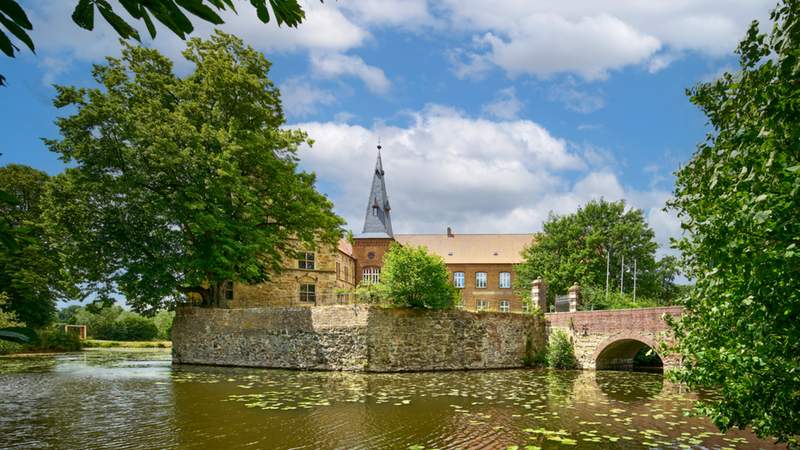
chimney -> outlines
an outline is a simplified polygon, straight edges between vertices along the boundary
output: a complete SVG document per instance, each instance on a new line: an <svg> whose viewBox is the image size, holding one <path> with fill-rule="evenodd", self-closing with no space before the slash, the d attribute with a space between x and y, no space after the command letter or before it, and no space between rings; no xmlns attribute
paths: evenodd
<svg viewBox="0 0 800 450"><path fill-rule="evenodd" d="M452 231L451 227L448 226L447 229L447 237L450 238L454 237L454 235Z"/></svg>

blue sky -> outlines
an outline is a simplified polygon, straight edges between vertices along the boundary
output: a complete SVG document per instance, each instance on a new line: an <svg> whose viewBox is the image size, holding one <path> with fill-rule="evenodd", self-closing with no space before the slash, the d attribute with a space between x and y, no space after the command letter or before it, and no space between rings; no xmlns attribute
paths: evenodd
<svg viewBox="0 0 800 450"><path fill-rule="evenodd" d="M318 172L320 189L331 197L351 228L359 233L378 139L382 140L395 232L443 232L448 225L458 232L526 232L538 230L549 212L568 213L592 198L623 199L644 210L664 253L669 237L680 233L675 215L661 211L673 188L672 172L690 156L707 131L704 116L690 104L683 90L700 81L709 80L737 64L732 51L752 19L765 20L773 3L760 0L598 0L550 1L502 0L489 4L476 0L428 2L424 0L340 0L336 2L307 3L307 21L298 29L282 29L258 22L250 5L240 2L238 15L227 14L223 30L239 35L274 62L270 76L281 87L289 126L305 129L317 141L313 148L301 150L302 168ZM52 83L91 86L90 65L120 51L116 36L103 22L92 34L76 27L69 19L71 1L22 1L30 13L38 54L23 51L16 59L0 58L0 72L8 78L8 87L0 89L1 164L22 163L56 174L64 167L40 140L59 137L53 119L68 112L54 109ZM192 68L178 56L184 42L162 29L154 42L146 42L176 60L176 70L185 73ZM195 35L208 36L212 27L198 22Z"/></svg>

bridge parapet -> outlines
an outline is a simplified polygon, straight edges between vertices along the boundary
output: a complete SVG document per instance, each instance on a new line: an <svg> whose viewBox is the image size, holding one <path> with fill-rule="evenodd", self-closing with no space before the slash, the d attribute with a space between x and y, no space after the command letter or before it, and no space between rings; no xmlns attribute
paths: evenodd
<svg viewBox="0 0 800 450"><path fill-rule="evenodd" d="M672 336L669 327L663 318L665 314L679 317L683 309L678 306L616 310L582 311L545 314L548 337L554 329L563 329L573 338L576 356L581 367L586 369L607 368L611 365L608 361L614 360L614 366L624 366L628 360L632 364L633 356L644 344L658 351L658 347L661 342L671 342ZM680 362L675 356L665 357L660 355L665 368L676 367Z"/></svg>

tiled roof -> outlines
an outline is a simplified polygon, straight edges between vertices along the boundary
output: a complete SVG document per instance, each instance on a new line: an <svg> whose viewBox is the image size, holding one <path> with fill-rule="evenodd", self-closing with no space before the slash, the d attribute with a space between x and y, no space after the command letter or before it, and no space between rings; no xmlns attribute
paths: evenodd
<svg viewBox="0 0 800 450"><path fill-rule="evenodd" d="M450 236L446 234L396 234L393 238L402 245L425 246L431 252L442 257L447 264L489 264L493 263L508 264L522 263L523 259L521 254L524 248L533 242L533 234L457 234Z"/></svg>
<svg viewBox="0 0 800 450"><path fill-rule="evenodd" d="M348 239L347 238L344 238L340 239L337 246L338 250L347 255L352 256L353 251L352 246Z"/></svg>
<svg viewBox="0 0 800 450"><path fill-rule="evenodd" d="M393 234L391 220L390 207L384 179L385 174L383 169L379 147L370 193L366 207L365 221L361 237L372 237L373 234L377 234L381 237L391 237Z"/></svg>

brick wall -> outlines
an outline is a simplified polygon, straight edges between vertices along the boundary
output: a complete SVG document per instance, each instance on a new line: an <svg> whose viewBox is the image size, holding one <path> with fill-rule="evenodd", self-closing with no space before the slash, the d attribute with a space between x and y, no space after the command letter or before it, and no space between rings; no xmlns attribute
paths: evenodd
<svg viewBox="0 0 800 450"><path fill-rule="evenodd" d="M509 300L511 312L522 312L522 298L515 294L513 288L499 288L499 273L504 272L511 272L511 287L515 281L516 277L512 264L448 264L447 268L450 273L450 281L453 282L453 272L465 272L465 287L459 290L462 296L462 301L465 309L473 311L477 310L477 300L485 300L489 302L489 311L499 311L500 300ZM487 272L487 288L476 288L476 272Z"/></svg>
<svg viewBox="0 0 800 450"><path fill-rule="evenodd" d="M382 267L384 254L387 252L391 244L394 240L390 238L366 238L362 239L356 238L353 244L353 252L352 256L356 262L355 266L356 274L356 285L361 281L363 270L366 267Z"/></svg>

